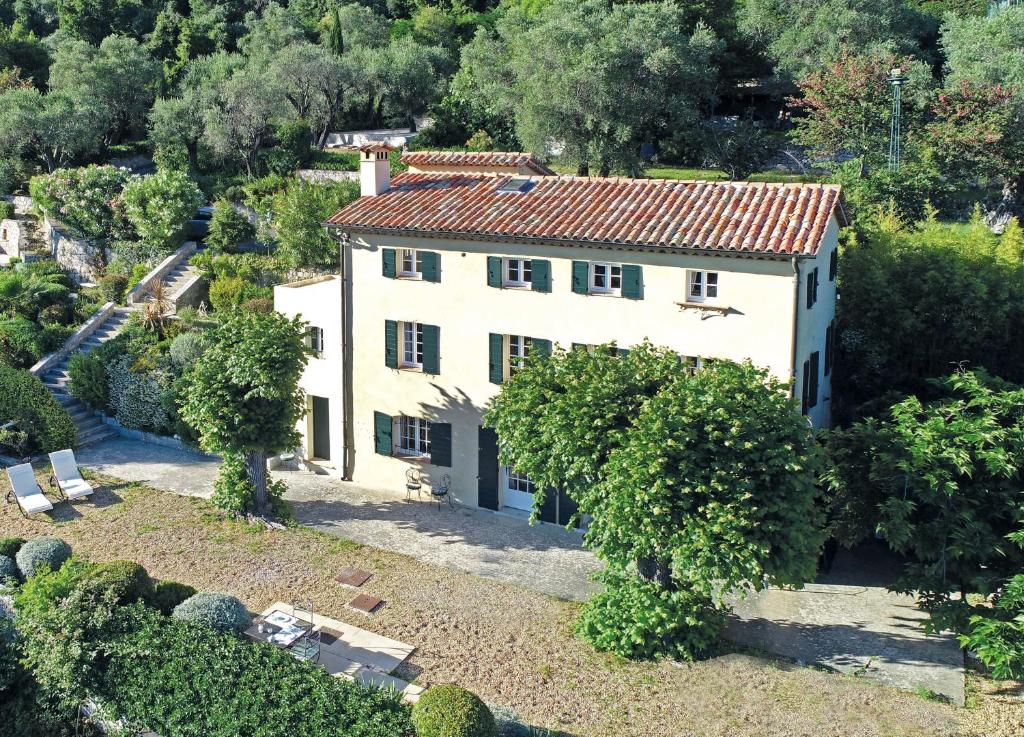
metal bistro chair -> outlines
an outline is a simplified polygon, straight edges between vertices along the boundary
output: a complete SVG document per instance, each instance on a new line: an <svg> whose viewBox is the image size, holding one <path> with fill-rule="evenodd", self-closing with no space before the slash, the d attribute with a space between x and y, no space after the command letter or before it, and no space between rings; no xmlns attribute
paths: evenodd
<svg viewBox="0 0 1024 737"><path fill-rule="evenodd" d="M314 623L314 617L311 602L293 602L293 615L301 621L300 613L308 613L309 621L309 627L304 632L289 648L289 652L298 659L312 663L316 663L319 659L321 651L321 631Z"/></svg>
<svg viewBox="0 0 1024 737"><path fill-rule="evenodd" d="M406 499L410 500L412 492L416 491L418 499L421 498L423 483L419 470L415 468L409 468L405 471L407 495Z"/></svg>
<svg viewBox="0 0 1024 737"><path fill-rule="evenodd" d="M450 492L451 479L449 474L443 474L440 479L439 483L432 485L430 491L431 497L438 503L438 509L440 509L442 499L446 499L453 510L454 508Z"/></svg>

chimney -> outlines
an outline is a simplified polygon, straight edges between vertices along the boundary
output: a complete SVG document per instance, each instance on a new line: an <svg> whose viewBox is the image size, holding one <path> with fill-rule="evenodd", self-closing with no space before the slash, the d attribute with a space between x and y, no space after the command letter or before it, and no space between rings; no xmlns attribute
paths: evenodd
<svg viewBox="0 0 1024 737"><path fill-rule="evenodd" d="M393 148L385 143L371 143L360 147L360 174L361 196L376 196L390 189L390 166L389 155Z"/></svg>

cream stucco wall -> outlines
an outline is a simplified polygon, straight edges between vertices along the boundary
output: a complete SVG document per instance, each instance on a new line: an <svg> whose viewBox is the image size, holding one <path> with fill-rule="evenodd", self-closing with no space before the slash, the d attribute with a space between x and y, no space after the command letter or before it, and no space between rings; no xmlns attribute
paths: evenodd
<svg viewBox="0 0 1024 737"><path fill-rule="evenodd" d="M340 469L344 451L342 426L343 412L343 398L341 308L341 279L337 277L321 277L274 288L275 310L289 317L299 316L308 323L323 330L323 353L319 356L311 356L299 384L307 396L307 415L297 423L304 440L300 453L305 460L313 458L311 396L325 397L329 402L331 460L325 467Z"/></svg>
<svg viewBox="0 0 1024 737"><path fill-rule="evenodd" d="M794 285L792 261L585 247L483 242L352 234L351 260L354 397L352 410L355 450L353 477L356 481L402 492L408 461L374 453L374 411L452 423L452 469L421 465L428 478L450 472L455 499L469 505L477 504L477 431L488 400L500 389L488 377L488 333L513 334L549 339L566 348L573 343L601 343L615 340L624 348L647 339L685 355L750 360L787 382L792 378ZM413 371L387 369L384 364L384 321L388 319L437 325L440 329L440 373L436 377ZM643 300L572 293L571 266L573 259L642 265ZM487 255L550 259L551 263L551 294L489 287L485 276ZM440 283L382 277L381 248L418 248L440 252ZM799 361L812 343L822 343L834 300L827 284L827 252L832 248L838 228L834 222L827 241L818 303L810 320L801 313L797 348ZM719 305L731 308L726 315L678 306L685 300L687 268L719 272ZM820 402L812 419L818 424L826 418Z"/></svg>

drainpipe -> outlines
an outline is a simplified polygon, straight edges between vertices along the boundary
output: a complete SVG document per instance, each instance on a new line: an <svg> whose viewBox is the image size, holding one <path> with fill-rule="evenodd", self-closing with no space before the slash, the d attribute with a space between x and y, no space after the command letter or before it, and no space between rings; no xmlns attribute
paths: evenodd
<svg viewBox="0 0 1024 737"><path fill-rule="evenodd" d="M797 373L797 361L798 335L800 304L800 280L799 260L795 255L791 260L794 289L791 352L791 397L795 399L795 393Z"/></svg>
<svg viewBox="0 0 1024 737"><path fill-rule="evenodd" d="M351 270L351 252L348 233L342 232L339 237L339 278L341 282L340 306L341 312L342 359L343 439L343 480L352 481L355 458L354 447L353 411L352 348L350 314L351 316L351 285L349 277Z"/></svg>

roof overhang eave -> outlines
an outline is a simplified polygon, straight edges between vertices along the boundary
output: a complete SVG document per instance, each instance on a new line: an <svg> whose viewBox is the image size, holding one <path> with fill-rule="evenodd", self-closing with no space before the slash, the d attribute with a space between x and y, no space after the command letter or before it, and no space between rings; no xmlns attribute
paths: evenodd
<svg viewBox="0 0 1024 737"><path fill-rule="evenodd" d="M777 260L803 259L814 258L817 248L814 253L773 252L731 250L685 246L676 246L573 239L544 238L519 236L507 236L478 232L468 232L432 231L416 229L374 227L326 222L323 226L337 229L347 233L364 233L382 235L430 238L453 240L474 240L510 243L522 243L538 245L581 246L632 251L639 251L673 253L686 253L704 255Z"/></svg>

